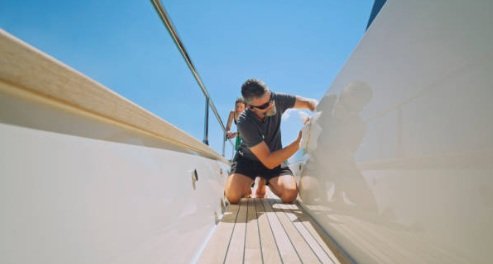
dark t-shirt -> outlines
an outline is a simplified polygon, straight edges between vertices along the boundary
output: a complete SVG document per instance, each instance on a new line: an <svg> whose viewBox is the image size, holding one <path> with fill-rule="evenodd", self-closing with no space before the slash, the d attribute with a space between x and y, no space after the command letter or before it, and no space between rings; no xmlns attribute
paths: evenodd
<svg viewBox="0 0 493 264"><path fill-rule="evenodd" d="M267 144L271 152L282 149L280 126L282 114L288 109L294 107L296 97L291 95L273 93L273 98L277 112L274 116L267 117L262 121L258 119L254 112L249 109L245 110L240 116L238 120L237 127L242 139L242 142L238 150L239 154L246 158L253 160L258 160L256 156L248 149L255 146L263 141Z"/></svg>

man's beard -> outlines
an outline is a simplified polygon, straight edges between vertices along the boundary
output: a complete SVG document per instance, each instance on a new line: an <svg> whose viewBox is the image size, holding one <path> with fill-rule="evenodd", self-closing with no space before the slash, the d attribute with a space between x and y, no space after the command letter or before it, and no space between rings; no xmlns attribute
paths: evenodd
<svg viewBox="0 0 493 264"><path fill-rule="evenodd" d="M273 105L273 106L270 110L265 113L265 115L266 117L273 116L277 113L277 110L275 105Z"/></svg>

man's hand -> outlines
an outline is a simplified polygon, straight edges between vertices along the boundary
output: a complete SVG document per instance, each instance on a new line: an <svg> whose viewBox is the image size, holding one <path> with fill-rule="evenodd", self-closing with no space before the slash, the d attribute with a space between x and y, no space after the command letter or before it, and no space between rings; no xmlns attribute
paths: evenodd
<svg viewBox="0 0 493 264"><path fill-rule="evenodd" d="M228 131L226 134L226 137L229 139L236 137L237 133L238 132L232 132Z"/></svg>
<svg viewBox="0 0 493 264"><path fill-rule="evenodd" d="M307 125L310 121L311 119L312 118L308 116L304 118L303 121L303 125Z"/></svg>
<svg viewBox="0 0 493 264"><path fill-rule="evenodd" d="M318 101L315 99L311 99L310 98L309 103L308 109L313 112L314 112L318 104Z"/></svg>
<svg viewBox="0 0 493 264"><path fill-rule="evenodd" d="M299 109L306 109L311 111L315 111L318 101L314 99L305 98L300 96L296 96L296 100L295 103L294 108Z"/></svg>

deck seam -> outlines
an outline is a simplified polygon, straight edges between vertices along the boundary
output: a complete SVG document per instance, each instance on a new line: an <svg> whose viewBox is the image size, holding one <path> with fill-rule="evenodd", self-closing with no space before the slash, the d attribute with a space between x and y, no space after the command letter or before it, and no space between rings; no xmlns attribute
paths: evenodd
<svg viewBox="0 0 493 264"><path fill-rule="evenodd" d="M277 213L272 205L278 200L273 199L270 201L268 201L275 216L279 222L293 248L300 262L300 263L304 263L296 247L288 233L284 225L277 214Z"/></svg>
<svg viewBox="0 0 493 264"><path fill-rule="evenodd" d="M338 263L340 261L338 260L334 260L333 258L324 248L324 244L323 246L320 241L311 233L313 232L308 231L305 225L308 223L304 223L302 224L305 229L316 242L323 250L324 254L334 263ZM329 250L331 250L326 244L325 246L327 246ZM317 231L314 227L314 231L317 232ZM321 236L322 236L322 234L318 234ZM323 235L325 235L324 233Z"/></svg>
<svg viewBox="0 0 493 264"><path fill-rule="evenodd" d="M261 258L262 263L265 263L263 253L262 242L260 230L259 221L258 222L259 217L257 207L258 202L258 198L254 198L255 205L254 203L255 209L255 214L256 218L257 230L259 241L259 246Z"/></svg>
<svg viewBox="0 0 493 264"><path fill-rule="evenodd" d="M223 263L224 264L226 263L227 256L229 251L229 249L232 239L238 218L238 216L240 209L240 204L238 204L238 209L235 216L235 222L231 232L230 237L228 243L228 247L224 256Z"/></svg>
<svg viewBox="0 0 493 264"><path fill-rule="evenodd" d="M268 225L269 223L269 228L271 232L273 239L277 249L277 252L281 261L282 264L284 264L284 260L283 259L280 251L281 251L277 242L277 240L273 231L272 226L270 222L270 220L268 216L267 215L267 210L264 203L264 201L262 198L261 204L264 209L264 214L266 214L267 220Z"/></svg>
<svg viewBox="0 0 493 264"><path fill-rule="evenodd" d="M316 252L315 250L307 240L306 238L300 230L300 228L303 228L313 240L320 248L323 251L324 255L334 263L336 263L334 261L329 255L320 243L309 230L307 230L305 226L301 220L301 227L298 226L300 225L296 225L292 222L295 228L301 237L302 237L309 247L314 253L317 258L320 262L321 263L323 263L323 261ZM287 213L287 209L283 208L282 209L286 217L289 219L289 217ZM295 207L301 211L301 208L294 204Z"/></svg>
<svg viewBox="0 0 493 264"><path fill-rule="evenodd" d="M292 222L291 222L293 225L295 229L298 233L301 236L308 246L312 251L315 255L319 261L320 263L324 263L323 262L318 255L314 249L310 244L305 237L300 231L298 227ZM289 217L286 212L286 209L283 208L281 209L287 219L290 220ZM325 254L325 251L324 252Z"/></svg>
<svg viewBox="0 0 493 264"><path fill-rule="evenodd" d="M295 203L301 208L304 213L306 217L308 217L313 225L314 230L318 233L323 242L329 249L336 259L336 263L352 264L356 263L352 257L345 251L343 249L340 244L336 242L332 236L326 231L316 219L309 214L304 206L298 201Z"/></svg>
<svg viewBox="0 0 493 264"><path fill-rule="evenodd" d="M246 211L245 216L246 214L245 221L245 228L243 238L243 248L242 259L242 263L245 263L245 255L247 239L248 221L249 220L248 215L250 199L247 199L246 202Z"/></svg>

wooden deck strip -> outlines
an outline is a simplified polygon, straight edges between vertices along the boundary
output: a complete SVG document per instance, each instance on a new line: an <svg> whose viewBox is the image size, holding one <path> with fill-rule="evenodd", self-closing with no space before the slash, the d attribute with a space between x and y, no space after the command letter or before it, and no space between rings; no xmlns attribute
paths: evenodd
<svg viewBox="0 0 493 264"><path fill-rule="evenodd" d="M284 204L277 200L270 200L271 205L278 218L289 238L302 262L311 263L321 263L320 259L317 256L305 239L300 233L296 227L295 228L294 222L290 220L286 214L283 209Z"/></svg>
<svg viewBox="0 0 493 264"><path fill-rule="evenodd" d="M248 204L248 199L242 199L239 204L240 208L239 207L238 217L236 218L236 222L228 249L225 261L224 263L244 263L245 236L246 234L247 211L248 209L247 202Z"/></svg>
<svg viewBox="0 0 493 264"><path fill-rule="evenodd" d="M322 263L331 263L333 264L340 263L334 255L329 248L323 241L320 236L313 227L312 223L308 217L302 212L298 205L292 204L279 204L278 206L282 209L288 218L293 224L300 234L308 244L320 261Z"/></svg>
<svg viewBox="0 0 493 264"><path fill-rule="evenodd" d="M258 222L260 237L260 241L261 243L260 248L262 252L263 259L263 263L271 263L275 264L278 263L282 263L281 257L271 228L267 213L264 207L261 199L256 199L255 203L257 211Z"/></svg>
<svg viewBox="0 0 493 264"><path fill-rule="evenodd" d="M256 199L248 199L247 222L246 227L244 257L244 263L262 263L262 254L260 237L259 233L258 220L256 208L255 203L256 205Z"/></svg>
<svg viewBox="0 0 493 264"><path fill-rule="evenodd" d="M339 254L335 254L331 249L333 245L331 239L326 237L325 233L320 228L309 216L304 214L300 206L296 204L284 204L277 198L268 198L263 199L251 198L242 199L239 205L230 205L226 214L217 227L199 259L198 263L330 263L335 264L351 262L344 258L338 260Z"/></svg>
<svg viewBox="0 0 493 264"><path fill-rule="evenodd" d="M198 262L199 263L207 264L208 263L223 263L225 259L228 249L231 238L236 222L240 206L238 205L228 205L228 211L224 215L220 223L216 227L212 236L206 246Z"/></svg>
<svg viewBox="0 0 493 264"><path fill-rule="evenodd" d="M311 219L311 217L303 213L303 217L310 219L310 221L303 221L304 227L311 231L310 233L314 234L315 239L323 246L327 248L326 252L328 252L332 259L336 263L354 263L350 257L340 248L332 238L327 235L324 235L325 233L321 226ZM301 208L300 204L297 206Z"/></svg>
<svg viewBox="0 0 493 264"><path fill-rule="evenodd" d="M283 262L286 263L302 263L302 262L298 255L296 250L290 240L288 236L278 218L273 210L271 205L269 201L270 199L263 199L262 201L265 208L266 213L268 217L272 231L274 235L277 246Z"/></svg>

